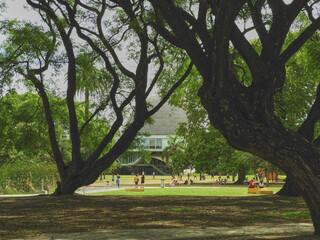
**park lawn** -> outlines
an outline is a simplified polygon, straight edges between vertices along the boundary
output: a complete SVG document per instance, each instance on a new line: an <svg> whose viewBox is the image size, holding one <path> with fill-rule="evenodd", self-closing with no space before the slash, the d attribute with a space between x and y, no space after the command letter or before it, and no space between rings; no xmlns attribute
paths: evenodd
<svg viewBox="0 0 320 240"><path fill-rule="evenodd" d="M85 196L81 195L57 197L49 196L23 197L16 198L12 197L0 198L0 215L2 220L0 226L0 239L23 239L31 237L93 231L132 229L177 228L194 228L224 226L233 227L240 227L247 226L259 228L261 226L273 226L285 224L306 223L311 223L311 218L303 198L299 197L287 197L275 195L257 195L253 194L246 196L126 196ZM166 191L177 190L179 188L165 188ZM240 238L236 240L247 240L247 237ZM213 186L211 190L219 190ZM191 191L191 188L185 189Z"/></svg>
<svg viewBox="0 0 320 240"><path fill-rule="evenodd" d="M166 183L168 183L172 181L172 176L170 175L160 176L156 176L154 180L152 175L145 175L145 181L147 185L160 185L161 179L164 179ZM134 179L135 175L121 175L120 177L120 181L121 185L129 185L134 184ZM106 181L109 181L111 183L112 176L110 175L106 175L105 178L106 179L102 178L102 180L98 179L97 180L94 184L98 184L98 185L102 184L105 185ZM200 182L206 183L204 182L210 183L211 181L212 180L202 181L196 180L196 182ZM184 177L183 175L183 180L184 182L187 178L186 174ZM139 175L139 178L141 178L141 175ZM115 174L115 178L116 180L116 176Z"/></svg>
<svg viewBox="0 0 320 240"><path fill-rule="evenodd" d="M247 194L248 189L245 186L233 187L226 186L222 187L208 187L200 188L186 187L180 186L182 187L177 187L155 188L145 188L143 192L133 191L118 190L96 193L89 195L121 195L128 196L132 195L143 196L252 196L257 194ZM282 188L280 187L269 187L265 189L271 190L275 193L279 191Z"/></svg>
<svg viewBox="0 0 320 240"><path fill-rule="evenodd" d="M164 179L165 181L165 186L168 187L172 181L172 176L169 175L165 176L156 176L154 180L153 177L154 176L146 175L145 184L146 187L150 186L151 187L160 187L161 183L161 180ZM211 176L207 176L206 180L199 181L199 175L198 177L195 181L193 175L189 178L193 180L194 180L194 184L191 186L200 187L207 187L212 188L212 186L216 181L218 178L218 176L214 176L213 180L212 178L211 180ZM134 185L134 175L121 175L120 181L120 185L122 186L126 186L133 187ZM115 187L116 183L112 184L111 177L113 176L109 175L106 175L102 180L98 179L97 181L93 183L93 185L98 186L106 186L107 181L109 181L109 185ZM273 186L282 186L284 182L283 181L275 182L270 181L270 185ZM183 180L177 179L179 183L183 184L187 177L185 174L182 179ZM227 185L231 184L234 182L230 180L229 180ZM247 175L248 179L252 179L251 175ZM222 176L222 179L226 179L226 176ZM246 185L240 186L243 187Z"/></svg>

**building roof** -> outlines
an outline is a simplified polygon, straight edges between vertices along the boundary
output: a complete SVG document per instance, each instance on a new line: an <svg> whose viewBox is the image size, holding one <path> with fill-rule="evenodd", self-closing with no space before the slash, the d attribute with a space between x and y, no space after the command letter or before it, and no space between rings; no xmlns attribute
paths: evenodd
<svg viewBox="0 0 320 240"><path fill-rule="evenodd" d="M183 110L182 109L171 106L167 103L165 103L151 118L155 121L151 124L146 124L146 122L144 126L140 131L140 132L145 133L147 133L151 135L175 135L175 130L177 129L179 121L180 122L186 122L187 120L186 116ZM148 98L148 102L154 107L160 100L158 96L152 96Z"/></svg>

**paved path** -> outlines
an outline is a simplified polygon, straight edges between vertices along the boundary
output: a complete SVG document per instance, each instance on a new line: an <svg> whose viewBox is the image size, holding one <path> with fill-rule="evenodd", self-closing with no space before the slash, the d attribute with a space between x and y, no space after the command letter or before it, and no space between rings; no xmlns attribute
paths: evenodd
<svg viewBox="0 0 320 240"><path fill-rule="evenodd" d="M92 184L92 185L85 186L80 188L75 191L76 194L87 195L85 194L99 193L103 192L112 191L123 190L127 188L133 188L135 187L131 185L127 186L123 185L118 189L117 186L112 186L108 188L105 187L107 186L100 185L96 185ZM4 195L0 195L0 198L13 197L24 197L37 196L42 194L36 193L33 194L20 194L8 195L10 194ZM162 188L159 186L146 186L145 189L156 188ZM208 188L206 187L201 187L195 186L197 187L190 187L190 186L187 188ZM165 187L168 188L182 188L180 187ZM222 187L214 187L217 188L224 188Z"/></svg>
<svg viewBox="0 0 320 240"><path fill-rule="evenodd" d="M133 188L133 186L120 186L119 190L116 186L114 186L107 188L105 186L99 185L88 185L90 186L85 186L80 188L75 191L75 193L83 195L88 194L103 192L110 191L124 190L126 188ZM34 193L36 194L17 194L9 195L11 194L4 195L0 195L0 199L2 196L3 198L10 197L25 197L36 196L41 195L38 193ZM148 188L154 188L152 187L145 187ZM158 188L160 188L159 186Z"/></svg>
<svg viewBox="0 0 320 240"><path fill-rule="evenodd" d="M233 228L223 227L193 228L184 229L178 228L153 229L121 230L108 230L96 232L91 232L77 233L53 236L16 239L17 240L93 240L105 240L109 239L116 240L140 240L142 239L147 240L151 239L162 240L185 239L195 239L203 237L209 238L210 237L218 239L222 237L247 236L268 235L285 234L292 233L311 235L314 230L312 224L308 223L300 223L298 224L289 224L272 227L259 227L259 229L247 227L237 227ZM316 237L311 239L317 239Z"/></svg>

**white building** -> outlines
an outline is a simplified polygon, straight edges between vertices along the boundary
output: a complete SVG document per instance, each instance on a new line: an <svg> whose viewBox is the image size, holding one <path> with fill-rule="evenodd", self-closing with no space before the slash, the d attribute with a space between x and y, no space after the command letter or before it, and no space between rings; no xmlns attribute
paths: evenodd
<svg viewBox="0 0 320 240"><path fill-rule="evenodd" d="M171 169L167 167L161 157L163 149L164 149L168 146L168 142L169 136L174 136L179 123L180 122L186 122L186 116L182 109L177 108L173 107L167 103L162 106L157 113L152 116L153 122L152 124L146 124L140 131L140 133L145 133L148 135L142 139L142 144L143 148L151 153L151 159L149 164L143 163L141 160L140 149L133 150L136 154L126 158L120 158L117 160L122 166L131 167L132 173L141 173L143 170L147 175L151 175L155 171L157 175L171 174ZM154 107L159 101L159 97L151 97L149 101Z"/></svg>

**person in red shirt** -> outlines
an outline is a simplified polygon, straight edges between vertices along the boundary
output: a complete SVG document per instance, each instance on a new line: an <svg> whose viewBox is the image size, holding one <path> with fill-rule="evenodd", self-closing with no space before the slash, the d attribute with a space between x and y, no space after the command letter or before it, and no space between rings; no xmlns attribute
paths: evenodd
<svg viewBox="0 0 320 240"><path fill-rule="evenodd" d="M254 179L252 179L249 184L249 188L255 188L256 186Z"/></svg>

